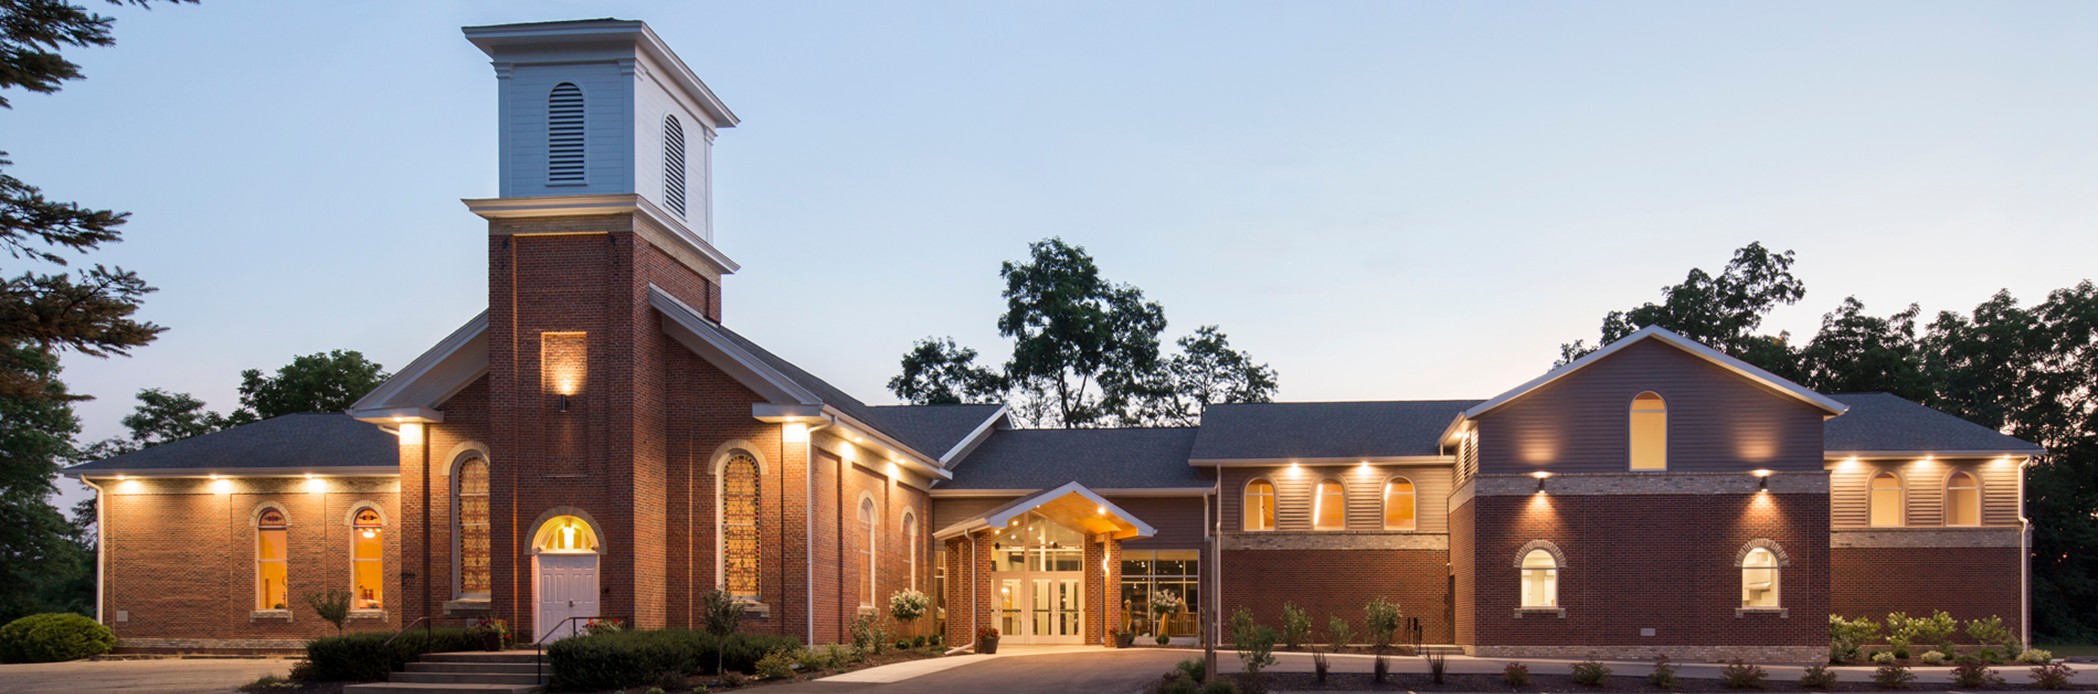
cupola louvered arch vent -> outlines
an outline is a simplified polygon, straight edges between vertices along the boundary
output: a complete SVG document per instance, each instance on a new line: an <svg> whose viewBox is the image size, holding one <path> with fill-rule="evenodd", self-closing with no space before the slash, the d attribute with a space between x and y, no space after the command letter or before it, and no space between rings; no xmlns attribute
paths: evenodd
<svg viewBox="0 0 2098 694"><path fill-rule="evenodd" d="M663 126L664 146L664 199L667 206L680 217L687 214L686 193L686 151L684 134L680 123L675 115L665 117Z"/></svg>
<svg viewBox="0 0 2098 694"><path fill-rule="evenodd" d="M580 88L571 83L561 83L553 88L548 98L548 153L547 172L549 185L578 185L586 183L585 172L585 111L584 96Z"/></svg>

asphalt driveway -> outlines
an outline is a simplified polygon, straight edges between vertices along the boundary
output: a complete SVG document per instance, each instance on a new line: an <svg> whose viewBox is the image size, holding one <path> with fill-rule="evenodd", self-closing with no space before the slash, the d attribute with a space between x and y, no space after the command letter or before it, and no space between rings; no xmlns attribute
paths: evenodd
<svg viewBox="0 0 2098 694"><path fill-rule="evenodd" d="M194 694L231 692L266 675L284 676L290 671L291 660L273 659L173 659L82 661L54 663L0 665L0 694L29 694L95 692L117 692Z"/></svg>
<svg viewBox="0 0 2098 694"><path fill-rule="evenodd" d="M893 683L816 681L764 688L765 694L795 694L853 692L934 692L1018 694L1065 694L1071 692L1124 694L1142 691L1143 686L1172 668L1178 662L1191 656L1187 652L1152 649L1096 650L1079 653L1019 655L998 657Z"/></svg>

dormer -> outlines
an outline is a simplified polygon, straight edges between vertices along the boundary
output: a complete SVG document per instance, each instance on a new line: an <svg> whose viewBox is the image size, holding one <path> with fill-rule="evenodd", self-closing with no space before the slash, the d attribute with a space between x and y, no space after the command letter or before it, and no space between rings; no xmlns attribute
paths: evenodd
<svg viewBox="0 0 2098 694"><path fill-rule="evenodd" d="M490 57L499 81L500 197L505 199L574 196L638 196L693 235L713 244L711 217L711 146L717 130L735 126L737 118L643 21L598 19L467 27L464 36Z"/></svg>

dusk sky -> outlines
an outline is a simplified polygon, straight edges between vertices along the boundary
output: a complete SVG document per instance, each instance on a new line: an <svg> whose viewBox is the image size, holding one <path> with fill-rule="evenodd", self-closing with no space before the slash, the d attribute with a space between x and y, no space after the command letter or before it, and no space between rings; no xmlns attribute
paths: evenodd
<svg viewBox="0 0 2098 694"><path fill-rule="evenodd" d="M126 240L87 259L134 269L157 287L142 315L172 329L130 358L66 360L88 441L117 434L139 388L185 390L230 411L242 368L274 369L299 354L353 348L396 370L486 306L486 226L458 201L496 195L495 79L486 57L459 36L463 25L613 16L647 21L744 121L716 142L716 244L744 268L725 283L725 323L870 403L892 401L883 385L913 339L949 334L1000 362L998 265L1052 234L1088 248L1110 279L1135 284L1166 307L1169 340L1209 323L1280 372L1282 401L1489 397L1547 370L1563 341L1594 337L1604 312L1651 300L1693 266L1715 270L1749 241L1796 251L1808 295L1765 327L1806 337L1845 296L1858 295L1870 312L1967 310L2003 287L2028 303L2098 272L2098 3L1605 4L1225 3L295 3L210 0L199 6L94 9L118 16L117 47L67 51L88 76L52 96L10 92L0 131L13 173L60 199L133 212Z"/></svg>

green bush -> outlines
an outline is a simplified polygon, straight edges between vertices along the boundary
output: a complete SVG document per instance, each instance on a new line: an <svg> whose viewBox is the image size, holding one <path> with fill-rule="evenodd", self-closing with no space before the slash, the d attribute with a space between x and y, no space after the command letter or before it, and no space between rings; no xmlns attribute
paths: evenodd
<svg viewBox="0 0 2098 694"><path fill-rule="evenodd" d="M2049 662L2032 667L2029 673L2037 688L2045 690L2058 690L2070 688L2071 680L2076 671L2065 662Z"/></svg>
<svg viewBox="0 0 2098 694"><path fill-rule="evenodd" d="M1906 689L1915 679L1914 673L1905 665L1890 662L1882 664L1874 671L1873 680L1882 688L1889 689Z"/></svg>
<svg viewBox="0 0 2098 694"><path fill-rule="evenodd" d="M799 659L798 649L793 650L783 648L772 651L755 663L756 674L767 679L793 679L796 675L794 666Z"/></svg>
<svg viewBox="0 0 2098 694"><path fill-rule="evenodd" d="M387 632L361 632L309 641L306 646L308 666L296 673L306 680L360 682L385 680L391 673L400 670L426 653L472 650L480 650L483 640L474 630L462 628L443 628L428 631L414 630L404 632L389 647L386 642L396 634Z"/></svg>
<svg viewBox="0 0 2098 694"><path fill-rule="evenodd" d="M702 631L684 629L630 630L575 637L556 642L546 650L553 688L571 690L606 690L644 686L666 672L691 673L720 662L724 672L749 673L755 671L760 660L777 651L797 653L801 646L799 640L788 636L737 633L724 638Z"/></svg>
<svg viewBox="0 0 2098 694"><path fill-rule="evenodd" d="M1832 614L1829 618L1830 662L1839 664L1854 662L1859 659L1862 647L1876 640L1880 636L1881 626L1877 621L1862 617L1855 620L1847 620L1840 616Z"/></svg>
<svg viewBox="0 0 2098 694"><path fill-rule="evenodd" d="M1180 662L1176 665L1176 671L1194 681L1199 683L1206 679L1206 665L1203 659L1188 659Z"/></svg>
<svg viewBox="0 0 2098 694"><path fill-rule="evenodd" d="M1655 686L1664 689L1673 690L1677 687L1678 681L1676 674L1678 669L1665 655L1657 656L1653 671L1648 677L1648 681Z"/></svg>
<svg viewBox="0 0 2098 694"><path fill-rule="evenodd" d="M1397 604L1389 602L1382 596L1378 596L1365 605L1365 629L1373 645L1379 648L1387 647L1395 643L1401 620L1401 610Z"/></svg>
<svg viewBox="0 0 2098 694"><path fill-rule="evenodd" d="M2022 649L2017 638L2004 624L2000 617L1992 616L1986 619L1969 620L1965 626L1965 633L1976 643L1986 647L2000 648L2009 653L2015 653Z"/></svg>
<svg viewBox="0 0 2098 694"><path fill-rule="evenodd" d="M115 646L115 637L107 627L86 616L70 613L48 613L22 617L0 627L0 662L17 663L51 662L73 660L109 652Z"/></svg>
<svg viewBox="0 0 2098 694"><path fill-rule="evenodd" d="M1337 650L1346 646L1353 642L1354 637L1349 621L1337 615L1333 615L1329 618L1328 633L1328 641L1331 648Z"/></svg>
<svg viewBox="0 0 2098 694"><path fill-rule="evenodd" d="M1952 679L1956 685L1965 688L1981 688L1986 686L2003 684L2004 680L1980 658L1970 656L1959 659L1951 672Z"/></svg>
<svg viewBox="0 0 2098 694"><path fill-rule="evenodd" d="M1826 665L1816 664L1805 668L1799 682L1801 687L1807 689L1819 689L1823 690L1832 688L1837 680L1834 672L1830 671Z"/></svg>
<svg viewBox="0 0 2098 694"><path fill-rule="evenodd" d="M1201 694L1239 694L1240 690L1236 684L1231 680L1221 678L1216 680L1205 683L1201 690Z"/></svg>
<svg viewBox="0 0 2098 694"><path fill-rule="evenodd" d="M1162 694L1201 694L1201 684L1183 675L1169 675L1160 690Z"/></svg>
<svg viewBox="0 0 2098 694"><path fill-rule="evenodd" d="M1284 604L1282 614L1282 621L1283 627L1282 638L1285 646L1292 649L1301 647L1307 642L1311 629L1311 618L1306 611L1289 603Z"/></svg>
<svg viewBox="0 0 2098 694"><path fill-rule="evenodd" d="M1760 689L1765 686L1767 675L1766 671L1758 665L1747 663L1737 658L1722 668L1721 678L1726 687L1738 689Z"/></svg>
<svg viewBox="0 0 2098 694"><path fill-rule="evenodd" d="M1610 669L1592 657L1590 659L1575 663L1572 667L1571 677L1576 683L1592 687L1600 686L1605 683L1610 673Z"/></svg>
<svg viewBox="0 0 2098 694"><path fill-rule="evenodd" d="M1525 664L1517 662L1509 662L1504 666L1503 676L1507 685L1514 688L1519 688L1527 686L1531 679L1531 673Z"/></svg>

